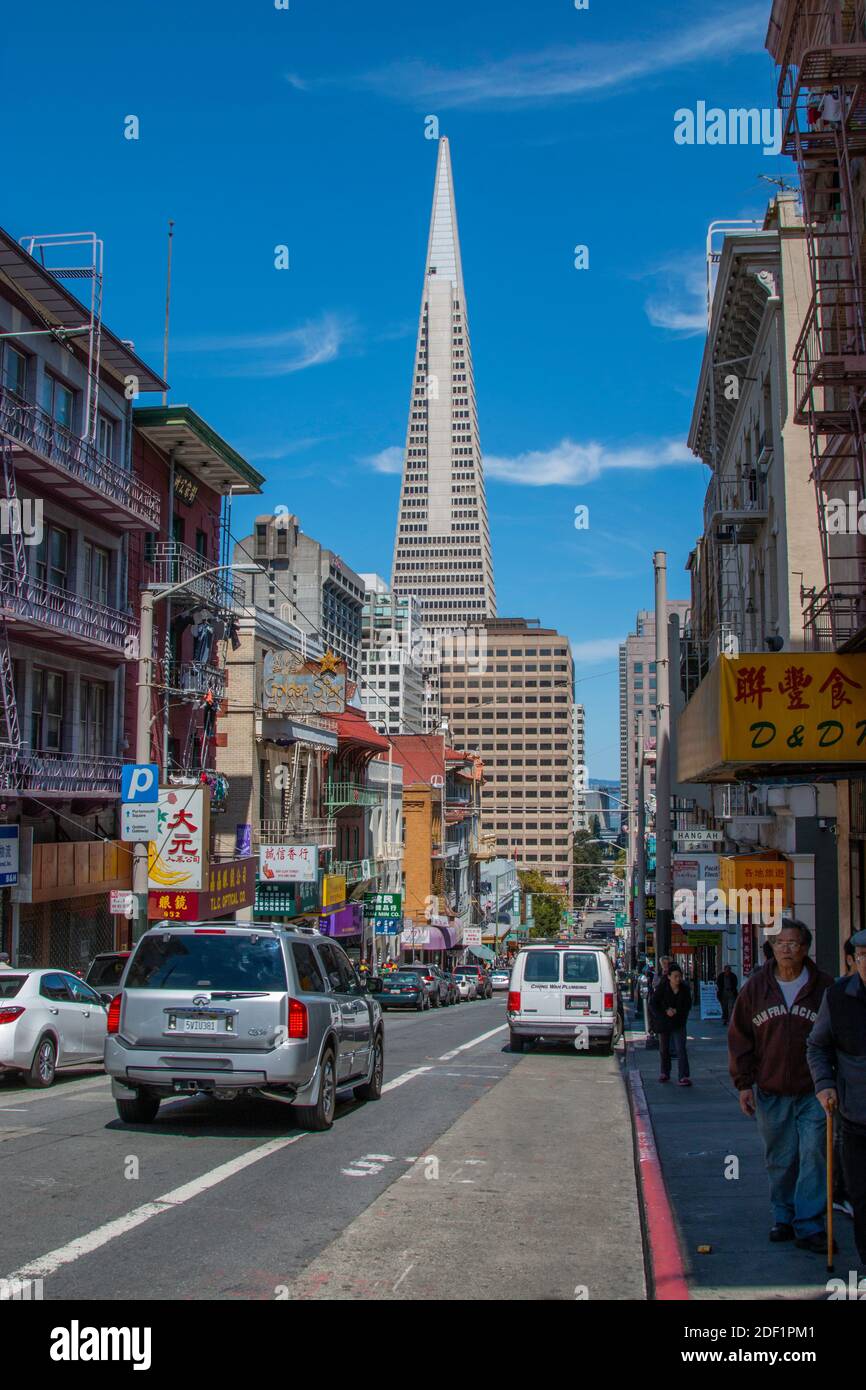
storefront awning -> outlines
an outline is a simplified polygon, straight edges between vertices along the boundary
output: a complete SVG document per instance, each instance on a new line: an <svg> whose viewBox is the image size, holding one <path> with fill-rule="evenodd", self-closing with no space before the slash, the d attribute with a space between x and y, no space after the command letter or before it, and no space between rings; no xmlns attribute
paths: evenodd
<svg viewBox="0 0 866 1390"><path fill-rule="evenodd" d="M862 775L866 760L866 654L794 652L756 652L733 657L719 657L679 717L677 729L677 781L682 782L727 782L745 779L783 782L825 780Z"/></svg>
<svg viewBox="0 0 866 1390"><path fill-rule="evenodd" d="M480 959L489 962L493 962L495 958L494 950L482 945L473 945L468 947L469 952Z"/></svg>

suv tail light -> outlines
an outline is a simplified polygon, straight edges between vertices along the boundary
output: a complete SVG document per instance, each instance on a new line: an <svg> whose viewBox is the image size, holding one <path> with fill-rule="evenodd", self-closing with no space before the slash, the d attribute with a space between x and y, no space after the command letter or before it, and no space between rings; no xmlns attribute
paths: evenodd
<svg viewBox="0 0 866 1390"><path fill-rule="evenodd" d="M21 1016L25 1010L23 1006L8 1006L0 1008L0 1024L11 1023Z"/></svg>
<svg viewBox="0 0 866 1390"><path fill-rule="evenodd" d="M288 1036L292 1039L306 1039L308 1035L308 1011L306 1006L300 1001L290 997L288 1009Z"/></svg>
<svg viewBox="0 0 866 1390"><path fill-rule="evenodd" d="M118 993L112 1000L107 1011L107 1035L116 1035L119 1031L119 1022L121 1009L122 993Z"/></svg>
<svg viewBox="0 0 866 1390"><path fill-rule="evenodd" d="M520 991L509 991L507 1002L507 1012L520 1012Z"/></svg>
<svg viewBox="0 0 866 1390"><path fill-rule="evenodd" d="M614 1006L614 998L613 993L605 993L603 997L603 1006L605 1011L612 1011Z"/></svg>

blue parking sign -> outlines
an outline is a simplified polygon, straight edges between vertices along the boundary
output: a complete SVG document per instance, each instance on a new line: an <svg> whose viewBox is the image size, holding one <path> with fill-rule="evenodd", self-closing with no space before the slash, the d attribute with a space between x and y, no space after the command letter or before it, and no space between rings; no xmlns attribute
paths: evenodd
<svg viewBox="0 0 866 1390"><path fill-rule="evenodd" d="M121 800L126 803L154 803L158 801L159 783L158 764L124 764L122 768L121 791Z"/></svg>

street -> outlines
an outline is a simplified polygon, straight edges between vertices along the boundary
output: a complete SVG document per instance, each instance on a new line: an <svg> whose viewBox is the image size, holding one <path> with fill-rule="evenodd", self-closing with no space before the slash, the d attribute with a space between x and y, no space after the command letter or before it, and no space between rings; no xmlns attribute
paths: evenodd
<svg viewBox="0 0 866 1390"><path fill-rule="evenodd" d="M342 1103L329 1134L303 1134L278 1104L180 1099L165 1103L153 1128L120 1125L105 1077L96 1071L62 1077L50 1091L34 1092L9 1082L0 1089L0 1177L4 1193L4 1276L42 1278L44 1299L85 1299L464 1298L468 1279L476 1297L561 1298L583 1297L643 1298L645 1294L629 1118L617 1059L550 1046L521 1057L509 1053L502 996L457 1007L386 1017L386 1086L377 1104ZM537 1239L544 1228L560 1233L551 1245Z"/></svg>

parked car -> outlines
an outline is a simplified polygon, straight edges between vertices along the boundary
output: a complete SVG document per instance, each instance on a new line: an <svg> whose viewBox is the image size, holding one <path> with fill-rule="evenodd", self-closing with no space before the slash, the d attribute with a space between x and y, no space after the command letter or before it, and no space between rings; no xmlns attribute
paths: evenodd
<svg viewBox="0 0 866 1390"><path fill-rule="evenodd" d="M457 985L460 999L469 1001L477 998L477 983L476 979L473 975L466 973L459 973L455 972L455 978Z"/></svg>
<svg viewBox="0 0 866 1390"><path fill-rule="evenodd" d="M102 1062L106 1034L108 997L103 998L85 982L68 971L46 969L11 969L0 972L0 1073L22 1073L31 1087L47 1087L53 1084L57 1071L66 1068Z"/></svg>
<svg viewBox="0 0 866 1390"><path fill-rule="evenodd" d="M143 935L126 967L119 994L109 1004L105 1062L120 1118L129 1123L152 1123L164 1097L202 1093L223 1100L252 1095L283 1102L293 1108L290 1123L312 1130L328 1130L333 1123L338 1090L351 1087L359 1100L377 1100L383 1091L384 1027L378 996L383 982L376 977L361 978L340 946L315 930L271 924L227 924L162 922Z"/></svg>
<svg viewBox="0 0 866 1390"><path fill-rule="evenodd" d="M416 972L424 982L428 992L429 1001L432 1007L446 1006L450 1001L450 989L442 971L437 965L426 963L412 963L401 967L401 969Z"/></svg>
<svg viewBox="0 0 866 1390"><path fill-rule="evenodd" d="M100 994L112 997L119 992L121 978L131 951L104 952L96 956L91 963L84 978L87 983Z"/></svg>
<svg viewBox="0 0 866 1390"><path fill-rule="evenodd" d="M492 986L486 971L480 966L476 964L461 964L455 968L455 973L468 975L475 980L477 998L490 998L492 994Z"/></svg>
<svg viewBox="0 0 866 1390"><path fill-rule="evenodd" d="M510 975L508 971L504 969L495 969L490 976L491 984L493 992L503 991L507 991L509 987Z"/></svg>
<svg viewBox="0 0 866 1390"><path fill-rule="evenodd" d="M415 971L390 971L382 977L382 993L377 996L382 1009L395 1008L414 1008L420 1012L430 1007L429 992L419 973Z"/></svg>
<svg viewBox="0 0 866 1390"><path fill-rule="evenodd" d="M609 1053L624 1029L613 965L608 951L602 947L568 941L548 941L521 949L513 966L507 1004L511 1050L521 1052L527 1042L538 1038L576 1040L582 1036L589 1042L600 1042Z"/></svg>
<svg viewBox="0 0 866 1390"><path fill-rule="evenodd" d="M443 971L442 973L449 986L449 993L448 1004L457 1004L460 999L456 978L452 972L448 971Z"/></svg>

